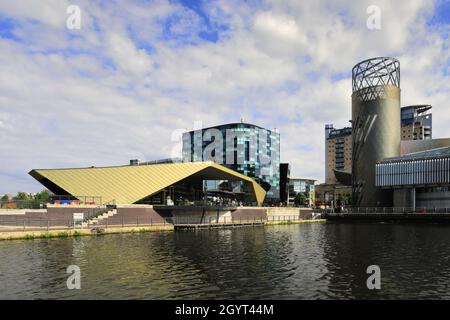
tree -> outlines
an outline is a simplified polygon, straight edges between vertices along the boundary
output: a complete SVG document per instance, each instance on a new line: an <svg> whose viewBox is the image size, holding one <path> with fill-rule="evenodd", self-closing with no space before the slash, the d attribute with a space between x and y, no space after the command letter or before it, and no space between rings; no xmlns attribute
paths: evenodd
<svg viewBox="0 0 450 320"><path fill-rule="evenodd" d="M45 201L49 201L50 199L50 192L47 190L45 189L35 195L35 200L38 200L43 202Z"/></svg>
<svg viewBox="0 0 450 320"><path fill-rule="evenodd" d="M349 193L343 195L343 199L342 199L345 205L351 205L352 203L352 198L351 194L347 194Z"/></svg>
<svg viewBox="0 0 450 320"><path fill-rule="evenodd" d="M296 206L304 206L306 204L307 198L306 200L306 195L303 193L301 192L297 194L294 199L294 202Z"/></svg>
<svg viewBox="0 0 450 320"><path fill-rule="evenodd" d="M24 192L18 192L16 196L15 195L14 200L18 201L23 200L30 200L30 195Z"/></svg>
<svg viewBox="0 0 450 320"><path fill-rule="evenodd" d="M6 195L3 195L3 197L1 199L2 202L6 202L10 200L9 199L8 195L4 194Z"/></svg>

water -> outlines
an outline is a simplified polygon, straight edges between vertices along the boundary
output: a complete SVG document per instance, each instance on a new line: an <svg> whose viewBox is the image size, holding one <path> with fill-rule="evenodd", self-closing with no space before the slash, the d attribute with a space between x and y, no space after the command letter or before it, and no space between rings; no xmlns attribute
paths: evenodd
<svg viewBox="0 0 450 320"><path fill-rule="evenodd" d="M406 299L431 298L450 299L450 225L440 224L398 224L366 223L344 224L317 224L288 225L189 232L166 232L57 239L0 241L0 299L250 299ZM78 265L82 271L81 290L68 290L66 284L66 268L70 265ZM368 290L366 268L370 265L379 265L381 269L381 290Z"/></svg>

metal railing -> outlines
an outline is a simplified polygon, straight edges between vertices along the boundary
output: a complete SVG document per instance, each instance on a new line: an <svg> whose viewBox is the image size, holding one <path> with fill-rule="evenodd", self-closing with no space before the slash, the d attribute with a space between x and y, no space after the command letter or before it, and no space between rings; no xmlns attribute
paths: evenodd
<svg viewBox="0 0 450 320"><path fill-rule="evenodd" d="M88 209L88 210L84 215L84 221L86 222L90 220L98 217L114 209L115 209L116 205L115 204L115 200L113 200L106 202L106 203L93 208Z"/></svg>
<svg viewBox="0 0 450 320"><path fill-rule="evenodd" d="M200 200L191 201L185 200L187 201L175 201L173 205L174 206L196 206L219 207L230 207L232 208L242 206L247 206L252 207L257 206L257 202L238 202L226 201L222 202L216 201L217 202ZM157 203L149 201L141 201L143 202L139 202L139 204L147 204L157 206L169 206L169 205L161 203Z"/></svg>
<svg viewBox="0 0 450 320"><path fill-rule="evenodd" d="M298 215L271 216L267 217L261 216L237 217L220 217L219 219L212 217L201 218L197 216L179 217L130 217L124 216L114 217L109 217L94 223L88 221L82 224L76 224L73 219L58 219L38 218L15 215L0 215L0 232L29 231L42 231L72 229L113 228L128 227L141 227L189 224L214 225L241 224L272 222L288 223L303 220L308 220L312 218L303 218Z"/></svg>
<svg viewBox="0 0 450 320"><path fill-rule="evenodd" d="M79 195L55 195L51 196L50 201L53 203L60 201L72 201L76 202L78 201L82 204L90 204L101 205L103 204L101 196L97 196Z"/></svg>
<svg viewBox="0 0 450 320"><path fill-rule="evenodd" d="M355 208L349 207L350 208L338 209L332 209L334 208L326 209L315 209L314 212L325 214L421 214L434 213L445 214L450 213L450 208L428 207L415 207L417 208L409 207L353 207Z"/></svg>

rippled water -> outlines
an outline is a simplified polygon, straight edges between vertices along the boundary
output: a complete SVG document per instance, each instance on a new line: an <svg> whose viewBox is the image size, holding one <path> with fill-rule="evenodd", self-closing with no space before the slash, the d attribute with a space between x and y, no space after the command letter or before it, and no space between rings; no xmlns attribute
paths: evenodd
<svg viewBox="0 0 450 320"><path fill-rule="evenodd" d="M0 299L24 298L29 299L226 299L336 299L360 298L379 299L450 298L450 225L432 224L392 224L370 223L340 224L319 224L288 225L189 232L167 232L59 239L0 241ZM366 288L366 267L373 264L381 266L381 291L371 291ZM66 268L70 265L78 265L82 271L81 290L68 290L66 286Z"/></svg>

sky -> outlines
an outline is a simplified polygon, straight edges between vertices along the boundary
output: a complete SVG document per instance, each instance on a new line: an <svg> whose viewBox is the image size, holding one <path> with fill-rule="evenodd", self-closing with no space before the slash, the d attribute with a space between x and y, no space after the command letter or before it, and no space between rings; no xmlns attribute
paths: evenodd
<svg viewBox="0 0 450 320"><path fill-rule="evenodd" d="M450 55L449 50L450 0L355 1L351 0L324 1L320 0L220 0L216 1L82 0L0 0L0 193L35 192L43 189L28 173L31 169L118 165L127 164L130 159L152 160L181 154L180 132L193 129L200 121L204 127L240 120L280 131L281 139L281 161L291 163L291 176L324 180L324 125L331 122L337 127L349 126L351 115L351 69L358 61L379 56L393 56L401 61L402 106L412 104L433 104L433 138L450 137ZM81 13L80 29L69 29L67 7L77 4ZM366 9L373 4L380 9L380 29L367 28L367 21L373 12Z"/></svg>

